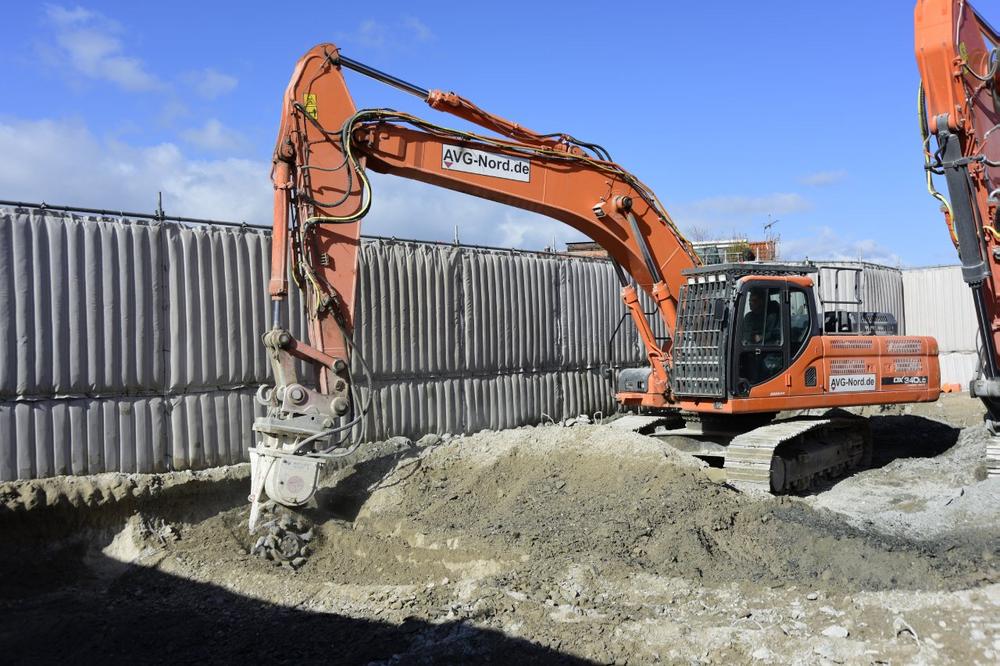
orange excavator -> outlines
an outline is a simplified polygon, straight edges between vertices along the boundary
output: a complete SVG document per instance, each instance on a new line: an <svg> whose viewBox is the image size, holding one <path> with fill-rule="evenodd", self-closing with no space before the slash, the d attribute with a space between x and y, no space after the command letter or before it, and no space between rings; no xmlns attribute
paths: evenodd
<svg viewBox="0 0 1000 666"><path fill-rule="evenodd" d="M619 373L617 400L625 408L673 421L677 435L697 435L694 453L718 460L733 486L780 493L805 489L815 482L864 464L872 450L866 422L838 409L819 416L777 419L778 412L936 400L941 392L937 342L929 337L875 335L871 329L827 334L809 267L759 263L704 266L650 188L613 160L604 148L563 133L542 134L492 114L456 93L426 90L344 56L333 44L319 44L299 60L284 96L280 129L273 158L274 218L270 293L274 307L273 328L263 337L274 371L275 387L263 387L257 396L268 411L253 424L259 441L252 449L252 525L263 495L290 507L309 501L327 464L354 451L361 442L371 394L353 376L367 371L351 345L360 225L374 196L366 170L409 178L549 216L582 232L608 251L620 282L622 298L643 343L649 366ZM485 134L449 128L409 114L384 108L357 109L344 80L347 69L419 97L435 110L484 128ZM310 317L309 342L299 340L279 324L289 291L289 276L306 296ZM649 295L669 336L660 344L639 300L639 289ZM313 377L299 379L295 367L303 361Z"/></svg>
<svg viewBox="0 0 1000 666"><path fill-rule="evenodd" d="M981 399L986 408L987 426L992 436L987 446L987 468L989 476L1000 476L1000 287L1000 130L1000 34L965 0L919 0L915 10L915 51L920 72L919 109L928 190L939 201L962 265L962 277L971 289L980 333L980 375L970 383L970 394ZM947 186L948 198L935 189L933 175L943 176ZM932 152L931 135L937 146Z"/></svg>

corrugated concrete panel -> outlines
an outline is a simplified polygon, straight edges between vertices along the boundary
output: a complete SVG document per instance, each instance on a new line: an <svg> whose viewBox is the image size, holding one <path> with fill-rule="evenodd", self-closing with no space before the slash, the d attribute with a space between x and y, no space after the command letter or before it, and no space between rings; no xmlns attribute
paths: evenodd
<svg viewBox="0 0 1000 666"><path fill-rule="evenodd" d="M903 270L904 294L908 335L929 335L935 337L939 344L942 375L942 382L960 384L967 391L968 383L978 375L980 338L971 291L963 280L959 265Z"/></svg>
<svg viewBox="0 0 1000 666"><path fill-rule="evenodd" d="M560 373L511 374L492 377L474 377L464 380L465 392L466 431L472 432L486 428L496 430L510 428L525 424L541 422L546 416L557 420L563 416L563 402L560 392Z"/></svg>
<svg viewBox="0 0 1000 666"><path fill-rule="evenodd" d="M249 425L261 410L255 403L252 390L188 394L171 398L114 398L0 402L0 434L5 445L0 446L0 480L35 478L66 474L80 475L110 471L133 472L160 472L175 469L196 469L245 461L253 438Z"/></svg>
<svg viewBox="0 0 1000 666"><path fill-rule="evenodd" d="M561 339L562 348L561 353L563 364L578 369L594 368L612 363L616 355L620 358L629 354L628 337L621 334L614 341L614 345L609 355L609 342L620 317L625 311L620 296L620 287L609 263L604 261L566 261L563 267L564 279L560 281L561 321L565 322L566 330ZM634 327L630 322L625 330L634 332Z"/></svg>
<svg viewBox="0 0 1000 666"><path fill-rule="evenodd" d="M563 418L600 412L603 417L615 412L616 408L614 397L615 389L608 378L598 369L591 370L561 373L560 377L561 385L561 394L563 401L561 413Z"/></svg>
<svg viewBox="0 0 1000 666"><path fill-rule="evenodd" d="M169 457L167 463L171 469L194 469L232 464L248 460L248 448L253 444L254 438L250 426L256 416L263 414L263 408L256 404L254 397L255 389L215 391L180 395L169 398Z"/></svg>
<svg viewBox="0 0 1000 666"><path fill-rule="evenodd" d="M463 252L464 332L465 369L474 374L478 373L554 369L558 366L560 328L558 283L562 259L540 255L489 250Z"/></svg>
<svg viewBox="0 0 1000 666"><path fill-rule="evenodd" d="M167 470L167 433L164 400L158 397L148 398L117 398L0 402L0 433L4 438L0 450L0 480L23 479L66 474L89 474L107 471L150 472Z"/></svg>
<svg viewBox="0 0 1000 666"><path fill-rule="evenodd" d="M416 437L429 432L444 433L459 433L467 431L465 416L465 402L464 379L448 379L382 383L376 385L366 439L378 440L397 435Z"/></svg>
<svg viewBox="0 0 1000 666"><path fill-rule="evenodd" d="M624 309L609 262L530 253L373 239L363 242L359 275L356 345L367 359L376 378L466 376L470 373L535 372L568 367L588 368L608 361L608 342ZM615 342L615 361L632 364L642 357L636 353L637 337L630 322L625 324Z"/></svg>
<svg viewBox="0 0 1000 666"><path fill-rule="evenodd" d="M160 306L162 242L159 226L105 219L77 218L50 213L0 210L0 312L5 313L0 324L0 397L98 396L112 394L141 394L144 387L157 385L163 376L163 355L154 351L163 348L163 313Z"/></svg>
<svg viewBox="0 0 1000 666"><path fill-rule="evenodd" d="M257 385L269 382L270 369L259 338L271 323L266 289L270 256L269 233L255 228L207 227L74 216L20 209L0 212L0 311L7 313L0 326L0 479L115 471L155 471L228 464L244 460L253 439L250 423L262 410L252 397ZM625 309L610 262L554 255L368 238L360 251L355 343L371 364L374 381L368 438L496 429L614 409L613 388L603 369L609 364L628 367L646 363L633 324L626 320L608 350L609 341ZM909 334L933 334L940 342L943 381L966 384L975 372L977 335L970 296L957 267L905 271L863 264L863 309L893 312ZM299 294L292 288L285 314L290 329L302 338L307 325ZM859 265L826 263L820 272L820 294L832 300L834 268ZM640 296L655 335L662 340L666 329L645 293ZM841 271L840 296L852 299L854 272ZM354 364L355 380L362 383L359 363Z"/></svg>
<svg viewBox="0 0 1000 666"><path fill-rule="evenodd" d="M267 294L270 266L270 234L261 228L211 226L191 227L165 223L163 232L166 246L164 307L167 313L169 331L167 341L168 376L166 390L172 393L237 388L259 384L272 374L261 344L261 336L271 325L271 305ZM299 292L291 285L284 323L297 335L303 335L307 326Z"/></svg>
<svg viewBox="0 0 1000 666"><path fill-rule="evenodd" d="M265 295L270 257L269 234L261 229L91 218L32 210L0 211L0 308L11 314L0 323L0 479L109 471L146 472L227 464L244 460L253 438L249 425L261 409L252 398L255 387L270 380L270 369L259 338L270 325L270 305ZM612 408L612 390L601 369L608 363L608 341L625 309L609 262L562 256L368 238L360 252L356 343L373 367L374 391L368 438L510 427ZM613 362L627 366L644 362L633 325L627 320L613 343ZM307 324L299 293L291 289L284 324L302 338Z"/></svg>
<svg viewBox="0 0 1000 666"><path fill-rule="evenodd" d="M366 358L375 377L405 377L448 376L461 366L461 340L463 323L461 274L462 270L461 250L453 247L376 239L362 243L359 264L355 343L359 352ZM360 375L360 366L353 370Z"/></svg>
<svg viewBox="0 0 1000 666"><path fill-rule="evenodd" d="M265 298L267 280L264 269L269 263L269 238L262 230L219 227L186 228L171 224L168 229L166 269L169 295L169 376L167 388L172 391L247 385L256 382L266 369L260 349L260 334L268 324L270 315Z"/></svg>

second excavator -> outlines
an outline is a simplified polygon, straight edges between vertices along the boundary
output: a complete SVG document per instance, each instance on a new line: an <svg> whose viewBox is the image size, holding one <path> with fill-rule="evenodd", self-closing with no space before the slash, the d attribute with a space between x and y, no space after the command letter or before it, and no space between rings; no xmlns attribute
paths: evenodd
<svg viewBox="0 0 1000 666"><path fill-rule="evenodd" d="M962 266L962 277L970 289L979 331L979 372L969 387L971 396L981 399L986 410L986 425L992 436L986 448L987 475L1000 478L1000 174L1000 75L1000 34L965 0L918 0L914 11L915 51L921 78L918 109L924 154L927 189L939 202ZM944 177L949 198L935 189L933 175ZM932 136L937 146L932 150Z"/></svg>
<svg viewBox="0 0 1000 666"><path fill-rule="evenodd" d="M258 397L269 411L253 424L260 441L251 451L253 520L263 495L291 507L310 500L326 466L360 446L369 401L355 375L367 366L352 350L356 272L361 223L374 196L366 170L409 178L549 216L584 233L608 251L620 282L622 299L639 333L649 366L619 373L617 400L625 408L667 419L668 433L695 434L696 454L717 459L731 484L747 489L781 493L795 491L865 463L872 449L866 421L837 409L822 415L777 419L779 412L936 400L941 390L937 343L932 337L874 335L866 331L826 334L810 268L804 266L750 263L704 266L651 189L614 161L604 148L563 133L538 133L488 112L455 93L427 90L348 58L333 44L320 44L299 60L285 94L272 174L275 193L272 266L269 288L274 307L273 329L263 337L275 373L275 387L262 387ZM383 108L357 109L346 86L345 69L368 76L421 98L432 108L483 128L489 134L452 129L406 113ZM289 276L306 295L311 319L308 344L279 325L289 291ZM639 299L640 290L650 297L669 337L659 341ZM297 376L300 361L310 368L310 378Z"/></svg>

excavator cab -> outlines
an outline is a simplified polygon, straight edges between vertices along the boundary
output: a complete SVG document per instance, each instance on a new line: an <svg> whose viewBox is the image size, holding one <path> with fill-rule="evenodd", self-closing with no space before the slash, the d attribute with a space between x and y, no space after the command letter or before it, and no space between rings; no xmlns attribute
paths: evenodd
<svg viewBox="0 0 1000 666"><path fill-rule="evenodd" d="M812 279L807 275L817 269L807 266L786 266L774 264L729 264L695 268L686 271L687 282L681 290L676 340L673 347L672 390L677 395L706 396L718 399L747 397L752 389L782 374L800 357L813 337L821 333Z"/></svg>
<svg viewBox="0 0 1000 666"><path fill-rule="evenodd" d="M740 414L891 403L932 401L938 397L940 373L935 340L925 337L865 334L858 332L830 333L825 331L812 276L817 271L814 266L748 263L694 267L684 271L685 283L680 289L675 334L671 345L670 386L674 406L696 413ZM639 373L623 373L619 386L619 402L651 406L635 388L647 384Z"/></svg>

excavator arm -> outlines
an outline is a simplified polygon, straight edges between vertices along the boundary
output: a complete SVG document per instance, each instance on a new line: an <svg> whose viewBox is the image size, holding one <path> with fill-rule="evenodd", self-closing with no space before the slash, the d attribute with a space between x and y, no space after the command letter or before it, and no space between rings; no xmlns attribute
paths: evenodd
<svg viewBox="0 0 1000 666"><path fill-rule="evenodd" d="M361 220L371 207L372 191L365 169L405 177L546 215L581 231L606 249L614 262L626 307L636 324L652 370L642 404L661 407L672 403L669 386L671 344L659 345L639 300L637 288L649 293L672 339L683 271L700 264L696 254L648 187L612 160L602 148L564 134L541 134L488 112L456 94L423 89L345 57L330 43L312 48L297 64L283 99L282 118L273 160L274 220L270 293L274 303L272 329L263 337L275 375L275 386L257 394L269 412L253 426L264 441L250 453L254 471L251 495L255 512L262 493L292 506L308 501L324 459L349 452L362 440L366 408L351 373L364 359L352 359L353 307ZM452 129L391 109L356 109L342 75L346 67L422 98L432 108L480 126L497 136ZM309 342L296 339L282 323L282 303L288 300L290 277L306 296L310 315ZM316 374L311 380L300 380L296 371L303 363Z"/></svg>
<svg viewBox="0 0 1000 666"><path fill-rule="evenodd" d="M487 112L454 93L427 91L341 56L335 46L326 43L310 50L298 65L284 97L282 122L274 157L275 220L270 293L277 304L287 296L288 257L293 278L308 294L313 315L309 346L297 341L289 349L297 359L320 363L319 392L330 393L345 376L328 367L337 360L348 361L360 222L371 205L371 189L365 169L401 176L543 214L566 223L598 242L615 261L626 304L636 321L654 371L657 395L666 393L670 349L658 347L627 273L651 296L669 333L674 325L681 272L698 264L698 258L648 187L617 164L597 145L580 142L565 134L542 135ZM498 138L443 127L408 114L385 109L356 110L341 74L346 66L422 97L431 107L479 125L502 136Z"/></svg>
<svg viewBox="0 0 1000 666"><path fill-rule="evenodd" d="M922 80L919 96L919 110L928 190L939 202L962 264L963 279L972 290L982 346L980 376L970 385L970 393L984 401L992 429L1000 425L1000 130L1000 60L998 56L1000 34L965 0L918 0L914 15L916 56ZM1000 443L988 446L989 473L1000 475ZM943 176L947 186L948 197L935 190L933 175ZM935 138L936 147L931 146L931 135Z"/></svg>

